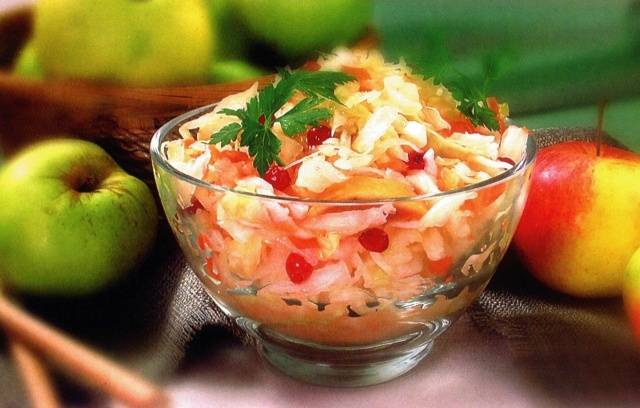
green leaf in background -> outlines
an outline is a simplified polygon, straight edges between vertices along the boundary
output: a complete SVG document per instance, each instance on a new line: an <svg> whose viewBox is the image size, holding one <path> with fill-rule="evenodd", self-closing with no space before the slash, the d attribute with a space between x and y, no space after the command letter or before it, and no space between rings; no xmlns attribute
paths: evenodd
<svg viewBox="0 0 640 408"><path fill-rule="evenodd" d="M491 92L509 102L513 114L523 114L567 108L581 105L596 104L600 101L622 99L640 95L640 51L635 50L629 45L622 45L618 47L600 50L593 50L566 55L549 56L545 61L532 56L494 83Z"/></svg>
<svg viewBox="0 0 640 408"><path fill-rule="evenodd" d="M638 9L633 7L633 0L562 2L554 0L531 0L503 3L492 3L464 0L453 2L442 0L404 0L400 8L397 2L380 0L375 3L375 24L382 40L382 48L387 57L395 59L402 57L428 76L436 76L445 84L455 77L455 71L480 80L488 67L492 70L497 68L500 77L489 90L492 94L509 103L512 113L521 114L575 106L579 104L593 104L604 98L611 100L640 95L640 37Z"/></svg>
<svg viewBox="0 0 640 408"><path fill-rule="evenodd" d="M640 98L612 102L606 106L603 127L607 133L632 150L640 152ZM518 116L513 118L515 123L531 128L564 127L595 127L597 118L597 106L583 107L525 116Z"/></svg>
<svg viewBox="0 0 640 408"><path fill-rule="evenodd" d="M401 8L396 1L376 0L374 12L375 27L381 37L383 53L390 59L403 58L418 70L447 84L460 72L481 83L485 76L497 76L487 92L509 103L512 118L518 123L532 128L545 127L595 127L597 104L604 99L611 102L605 111L604 128L611 135L630 148L640 151L640 33L640 9L636 0L584 0L580 1L526 0L515 2L485 2L473 0L403 0Z"/></svg>

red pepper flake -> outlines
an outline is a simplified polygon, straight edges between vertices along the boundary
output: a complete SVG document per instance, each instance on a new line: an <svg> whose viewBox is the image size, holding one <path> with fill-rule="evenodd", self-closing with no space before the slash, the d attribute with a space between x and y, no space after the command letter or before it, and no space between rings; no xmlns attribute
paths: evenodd
<svg viewBox="0 0 640 408"><path fill-rule="evenodd" d="M306 134L307 144L310 146L317 146L322 144L326 140L331 137L331 130L329 127L321 125L321 126L312 127L308 130Z"/></svg>
<svg viewBox="0 0 640 408"><path fill-rule="evenodd" d="M218 156L220 159L225 158L231 161L232 162L238 162L249 161L249 157L245 152L232 150L225 150L221 152L220 152Z"/></svg>
<svg viewBox="0 0 640 408"><path fill-rule="evenodd" d="M486 100L488 108L495 114L497 120L499 125L499 130L501 134L507 129L505 117L501 114L500 105L496 97L487 97Z"/></svg>
<svg viewBox="0 0 640 408"><path fill-rule="evenodd" d="M266 119L263 113L262 115L259 116L258 121L261 125L264 125L266 120ZM274 122L276 118L275 115L272 115L271 118L271 122Z"/></svg>
<svg viewBox="0 0 640 408"><path fill-rule="evenodd" d="M342 71L346 73L355 77L359 84L359 91L369 91L373 89L373 85L371 76L368 70L364 68L359 67L347 66L343 66Z"/></svg>
<svg viewBox="0 0 640 408"><path fill-rule="evenodd" d="M203 210L205 210L203 206L197 198L193 197L191 199L191 205L183 210L185 212L189 214L194 215L198 209Z"/></svg>
<svg viewBox="0 0 640 408"><path fill-rule="evenodd" d="M464 118L464 117L457 120L451 121L450 124L451 127L449 131L449 135L456 133L476 133L476 128L468 118Z"/></svg>
<svg viewBox="0 0 640 408"><path fill-rule="evenodd" d="M512 166L514 166L516 164L515 161L508 157L504 156L502 157L498 157L497 160L503 162L510 164Z"/></svg>
<svg viewBox="0 0 640 408"><path fill-rule="evenodd" d="M307 71L318 71L321 67L319 63L315 60L310 60L312 61L308 61L300 68Z"/></svg>
<svg viewBox="0 0 640 408"><path fill-rule="evenodd" d="M408 153L408 159L406 163L407 163L409 169L419 170L424 169L425 165L424 154L425 153L412 151Z"/></svg>
<svg viewBox="0 0 640 408"><path fill-rule="evenodd" d="M426 272L431 276L439 277L443 277L448 274L449 274L451 267L453 263L453 260L451 256L447 256L439 260L434 261L432 260L428 260L427 267L428 271Z"/></svg>
<svg viewBox="0 0 640 408"><path fill-rule="evenodd" d="M214 261L212 256L206 258L204 268L205 266L205 272L211 277L217 280L220 280L220 276L217 269Z"/></svg>

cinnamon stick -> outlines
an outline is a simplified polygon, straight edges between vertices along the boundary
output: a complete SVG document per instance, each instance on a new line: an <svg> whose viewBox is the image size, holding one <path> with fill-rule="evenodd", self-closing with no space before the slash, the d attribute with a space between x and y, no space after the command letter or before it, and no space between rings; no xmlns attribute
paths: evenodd
<svg viewBox="0 0 640 408"><path fill-rule="evenodd" d="M40 360L22 343L10 337L9 346L13 359L23 382L28 397L33 408L56 408L61 407L53 385L45 368Z"/></svg>
<svg viewBox="0 0 640 408"><path fill-rule="evenodd" d="M74 340L30 315L13 304L4 296L0 294L0 325L13 336L71 373L84 382L93 386L129 406L145 408L150 407L166 407L168 403L167 396L158 388L143 378Z"/></svg>

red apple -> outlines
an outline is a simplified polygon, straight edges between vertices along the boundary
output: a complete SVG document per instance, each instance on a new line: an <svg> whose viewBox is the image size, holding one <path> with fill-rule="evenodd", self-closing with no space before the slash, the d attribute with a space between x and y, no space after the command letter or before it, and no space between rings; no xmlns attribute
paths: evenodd
<svg viewBox="0 0 640 408"><path fill-rule="evenodd" d="M540 152L534 168L531 189L514 241L526 266L537 279L555 290L579 297L600 297L620 295L625 268L632 254L640 245L640 155L609 146L602 146L600 155L596 155L596 147L593 143L576 141L558 144L544 149Z"/></svg>
<svg viewBox="0 0 640 408"><path fill-rule="evenodd" d="M624 282L623 294L625 306L634 333L639 343L640 341L640 247L634 254L629 263L626 270Z"/></svg>

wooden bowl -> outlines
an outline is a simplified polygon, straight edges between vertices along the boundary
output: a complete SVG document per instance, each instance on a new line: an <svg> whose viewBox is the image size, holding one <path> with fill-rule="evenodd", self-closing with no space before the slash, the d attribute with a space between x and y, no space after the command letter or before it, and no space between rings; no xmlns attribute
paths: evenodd
<svg viewBox="0 0 640 408"><path fill-rule="evenodd" d="M7 73L0 73L0 142L5 153L9 154L28 143L57 134L71 135L98 143L110 152L127 171L148 181L152 178L149 157L149 142L155 130L168 120L188 110L214 102L226 96L244 90L255 81L183 87L136 88L65 81L37 81L20 78ZM263 84L272 81L273 77L264 77L259 80Z"/></svg>

